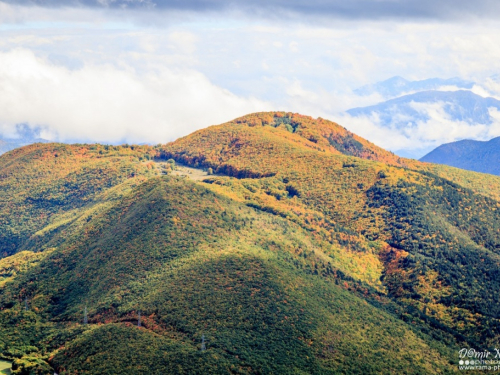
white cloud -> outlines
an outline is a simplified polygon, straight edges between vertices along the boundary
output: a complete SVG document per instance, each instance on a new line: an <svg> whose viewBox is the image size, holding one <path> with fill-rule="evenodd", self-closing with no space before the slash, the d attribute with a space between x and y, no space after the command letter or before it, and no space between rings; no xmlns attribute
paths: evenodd
<svg viewBox="0 0 500 375"><path fill-rule="evenodd" d="M472 89L473 92L484 97L492 97L500 100L500 76L496 75L495 76L486 78L479 83L475 85Z"/></svg>
<svg viewBox="0 0 500 375"><path fill-rule="evenodd" d="M391 150L411 149L415 147L415 140L402 132L380 125L380 121L376 115L368 117L367 116L353 117L347 114L340 114L335 117L335 121L341 124L349 130L362 137L369 140L380 147Z"/></svg>
<svg viewBox="0 0 500 375"><path fill-rule="evenodd" d="M299 47L297 42L293 41L289 43L289 48L291 52L295 53L299 52Z"/></svg>
<svg viewBox="0 0 500 375"><path fill-rule="evenodd" d="M480 82L473 90L481 95L500 97L500 83L486 77L497 72L500 55L500 26L492 22L447 23L428 21L417 22L377 21L294 22L292 28L289 19L268 19L231 13L197 15L167 11L133 12L69 8L53 9L7 5L0 1L0 128L22 122L51 127L64 139L84 138L99 141L129 140L154 142L170 140L200 127L223 122L240 115L259 110L285 110L332 119L379 145L394 150L427 147L459 138L487 137L496 133L496 123L487 129L449 120L439 106L420 109L428 112L431 120L418 123L406 131L381 127L377 118L352 118L341 113L350 108L367 106L384 100L377 94L361 98L352 94L353 88L399 75L411 80L435 77L447 78L455 76Z"/></svg>
<svg viewBox="0 0 500 375"><path fill-rule="evenodd" d="M500 136L500 112L498 109L494 108L489 108L489 112L492 119L493 119L493 123L488 127L488 131L486 137L484 137L484 140L488 140L492 138Z"/></svg>
<svg viewBox="0 0 500 375"><path fill-rule="evenodd" d="M406 118L395 110L393 115L396 122L411 120L411 124L402 127L382 125L377 115L355 117L341 114L336 116L336 121L355 133L388 150L397 151L404 150L404 154L419 158L434 148L442 144L464 139L488 140L492 138L500 136L500 112L495 108L489 108L489 112L492 119L492 124L472 124L465 121L452 120L445 109L445 103L414 103L410 105L426 120L418 120Z"/></svg>
<svg viewBox="0 0 500 375"><path fill-rule="evenodd" d="M198 37L194 33L183 31L173 31L168 36L169 41L178 49L185 53L192 54L196 51L196 44L198 41Z"/></svg>
<svg viewBox="0 0 500 375"><path fill-rule="evenodd" d="M404 130L408 136L412 137L422 144L439 142L444 143L452 142L461 139L477 139L487 136L489 126L485 124L471 124L464 121L452 120L445 109L445 103L438 102L436 103L412 103L412 107L420 113L425 114L428 120L422 120L416 121L416 126L412 128Z"/></svg>
<svg viewBox="0 0 500 375"><path fill-rule="evenodd" d="M202 74L193 70L172 70L168 68L140 74L129 67L119 69L111 65L85 65L82 69L72 70L52 64L46 60L36 57L31 51L18 49L13 51L0 53L0 123L3 128L26 122L32 126L43 126L56 133L61 140L76 139L110 142L125 140L136 142L166 142L211 124L217 124L247 113L271 109L268 103L252 98L242 98L214 85Z"/></svg>

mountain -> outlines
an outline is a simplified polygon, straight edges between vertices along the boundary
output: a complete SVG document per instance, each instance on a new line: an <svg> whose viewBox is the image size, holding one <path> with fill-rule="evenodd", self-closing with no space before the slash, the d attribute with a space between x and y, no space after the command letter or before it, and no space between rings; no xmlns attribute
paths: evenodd
<svg viewBox="0 0 500 375"><path fill-rule="evenodd" d="M444 144L438 147L420 159L421 161L448 165L455 167L477 172L488 173L496 175L500 175L500 136L489 141L462 140L455 142Z"/></svg>
<svg viewBox="0 0 500 375"><path fill-rule="evenodd" d="M14 149L20 147L28 145L34 143L45 143L50 142L40 137L40 129L32 129L25 124L21 124L16 126L16 137L12 137L0 136L0 155L6 152Z"/></svg>
<svg viewBox="0 0 500 375"><path fill-rule="evenodd" d="M379 94L386 98L391 98L414 92L434 90L438 90L444 87L455 87L461 89L472 89L474 82L466 81L456 77L448 79L434 78L416 81L409 81L399 76L395 76L386 80L372 84L366 85L354 90L354 93L361 96L367 96L373 94Z"/></svg>
<svg viewBox="0 0 500 375"><path fill-rule="evenodd" d="M48 143L49 141L40 138L34 139L22 139L10 138L6 138L4 139L0 139L0 155L4 153L19 147L21 147L34 143Z"/></svg>
<svg viewBox="0 0 500 375"><path fill-rule="evenodd" d="M393 99L372 106L349 109L347 113L354 117L368 117L378 125L389 128L404 137L410 137L415 140L413 149L394 150L398 155L413 158L419 158L428 153L436 146L426 138L434 131L440 134L440 127L446 125L450 122L455 122L458 127L471 126L480 127L484 134L488 134L488 127L493 124L495 120L490 111L500 109L500 101L490 97L485 98L468 91L462 90L458 91L426 91L408 95ZM426 134L421 140L422 134Z"/></svg>
<svg viewBox="0 0 500 375"><path fill-rule="evenodd" d="M438 374L458 372L458 349L465 347L494 347L500 342L500 304L496 295L500 280L500 219L495 211L500 207L500 177L401 158L376 146L330 121L284 112L250 114L221 125L209 127L162 146L124 146L37 144L10 151L0 157L0 357L13 362L16 373L103 374L249 374L262 373L297 374L374 373Z"/></svg>
<svg viewBox="0 0 500 375"><path fill-rule="evenodd" d="M500 110L500 101L490 97L486 98L480 96L469 91L460 90L458 91L426 91L408 95L386 101L373 106L354 108L347 111L351 116L377 116L380 120L380 124L388 127L399 128L415 126L420 121L427 121L431 119L429 108L432 109L432 105L439 105L439 107L450 120L455 121L462 121L472 124L483 124L488 125L492 123L493 119L489 112L490 107Z"/></svg>

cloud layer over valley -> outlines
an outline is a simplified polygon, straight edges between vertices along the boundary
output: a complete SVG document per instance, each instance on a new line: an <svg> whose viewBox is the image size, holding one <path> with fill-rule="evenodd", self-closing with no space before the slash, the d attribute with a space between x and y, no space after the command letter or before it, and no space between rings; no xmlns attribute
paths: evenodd
<svg viewBox="0 0 500 375"><path fill-rule="evenodd" d="M205 126L224 122L228 117L236 117L243 113L272 109L269 105L256 99L239 97L213 84L202 74L193 70L173 71L165 67L159 70L140 73L125 65L119 69L107 65L87 66L73 70L52 64L27 50L14 50L9 52L0 53L0 120L4 126L25 123L41 126L43 138L67 141L83 140L103 142L144 142L153 143L166 142Z"/></svg>
<svg viewBox="0 0 500 375"><path fill-rule="evenodd" d="M497 62L500 58L500 28L493 19L499 8L491 2L476 3L473 10L468 3L386 2L286 2L252 3L251 9L236 2L102 1L0 1L0 132L4 135L14 133L16 123L43 128L43 137L64 141L151 143L167 142L203 127L224 122L254 111L286 110L330 119L383 147L417 157L430 147L462 138L484 139L498 135L498 111L489 108L490 124L450 118L445 102L415 103L414 110L423 115L404 127L389 125L374 114L351 116L345 110L374 105L388 99L387 91L373 89L361 93L357 88L396 76L404 77L407 81L396 93L400 96L423 88L445 90L469 89L479 95L500 98ZM458 81L446 80L416 85L411 82L434 78L460 77ZM401 119L406 113L394 111L394 120Z"/></svg>

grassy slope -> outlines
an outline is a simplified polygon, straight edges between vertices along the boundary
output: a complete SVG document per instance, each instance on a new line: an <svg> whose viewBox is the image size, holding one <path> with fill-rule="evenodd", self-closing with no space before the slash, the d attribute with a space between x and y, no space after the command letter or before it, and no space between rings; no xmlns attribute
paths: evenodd
<svg viewBox="0 0 500 375"><path fill-rule="evenodd" d="M391 166L402 167L406 169L428 172L457 183L480 194L500 200L500 176L496 176L468 171L448 166L421 162L411 159L401 158L348 131L341 126L333 122L292 113L278 112L265 112L248 115L225 124L201 130L178 140L166 148L169 153L173 152L181 160L202 165L225 166L230 174L232 169L240 173L239 177L243 177L245 172L252 178L250 171L271 174L277 172L272 167L285 162L283 169L287 169L290 152L295 153L299 150L315 150L328 154L353 156L368 160L378 161ZM256 150L263 150L265 155L273 158L271 169L265 167L266 162L255 157ZM245 155L246 152L252 159L237 165L238 155ZM276 143L280 152L272 151ZM199 147L212 147L201 151ZM188 142L193 142L193 146L187 146ZM286 128L287 123L294 126Z"/></svg>
<svg viewBox="0 0 500 375"><path fill-rule="evenodd" d="M431 173L454 182L477 193L481 194L494 199L500 202L500 176L469 171L444 165L427 163L420 163L415 165L415 169Z"/></svg>
<svg viewBox="0 0 500 375"><path fill-rule="evenodd" d="M10 374L11 364L10 362L2 361L0 359L0 374Z"/></svg>

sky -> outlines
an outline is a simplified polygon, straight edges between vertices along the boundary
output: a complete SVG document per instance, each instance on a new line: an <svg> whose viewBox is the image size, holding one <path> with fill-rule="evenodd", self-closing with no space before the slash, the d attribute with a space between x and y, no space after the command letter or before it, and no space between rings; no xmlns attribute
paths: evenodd
<svg viewBox="0 0 500 375"><path fill-rule="evenodd" d="M362 97L352 93L358 87L397 76L412 80L458 77L476 82L473 91L483 96L500 97L500 83L491 76L499 74L500 46L500 3L495 1L365 0L259 0L250 2L221 0L30 0L0 1L0 135L15 136L15 125L21 123L42 129L42 138L63 141L118 143L165 143L204 127L225 122L252 112L276 110L290 111L334 121L389 150L421 150L463 138L484 139L500 135L500 115L491 113L496 122L487 128L451 121L437 104L421 110L431 113L431 119L413 131L383 128L375 118L352 118L344 113L347 109L375 104L385 99L378 94Z"/></svg>

